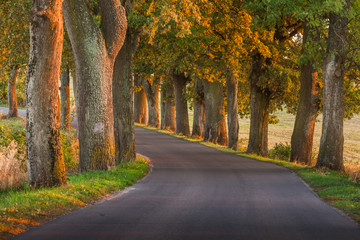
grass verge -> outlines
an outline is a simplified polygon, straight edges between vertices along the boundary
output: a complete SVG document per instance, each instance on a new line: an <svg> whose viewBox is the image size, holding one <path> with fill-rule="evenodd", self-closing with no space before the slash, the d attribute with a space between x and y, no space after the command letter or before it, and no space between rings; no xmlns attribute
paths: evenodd
<svg viewBox="0 0 360 240"><path fill-rule="evenodd" d="M94 171L75 175L68 177L68 186L58 187L34 189L28 187L18 190L11 190L0 192L0 239L6 239L14 235L19 234L32 226L36 226L42 223L95 202L107 195L124 188L135 183L149 172L149 165L143 157L138 156L136 161L123 163L115 168L108 171Z"/></svg>
<svg viewBox="0 0 360 240"><path fill-rule="evenodd" d="M349 175L341 172L333 171L326 169L320 169L288 162L289 161L276 160L255 155L251 155L240 152L234 151L226 147L203 141L199 138L195 138L178 135L169 131L147 126L140 124L136 124L136 126L166 134L189 141L196 142L206 146L218 149L218 150L235 154L244 157L272 163L285 167L293 171L300 177L323 199L331 205L343 211L360 224L360 184L354 181L349 180Z"/></svg>

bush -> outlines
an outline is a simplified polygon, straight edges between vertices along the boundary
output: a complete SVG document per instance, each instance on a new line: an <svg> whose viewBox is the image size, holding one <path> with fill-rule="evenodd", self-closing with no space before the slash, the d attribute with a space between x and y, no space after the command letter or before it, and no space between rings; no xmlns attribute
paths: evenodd
<svg viewBox="0 0 360 240"><path fill-rule="evenodd" d="M283 144L284 143L276 143L274 148L272 148L269 152L269 157L275 159L280 160L284 160L289 161L291 152L291 145L287 143Z"/></svg>
<svg viewBox="0 0 360 240"><path fill-rule="evenodd" d="M0 189L14 188L19 187L27 181L26 152L26 133L24 125L25 121L23 118L8 119L4 116L0 116ZM61 132L61 137L63 153L65 163L66 173L71 175L78 172L78 142L76 132L75 130L65 130Z"/></svg>
<svg viewBox="0 0 360 240"><path fill-rule="evenodd" d="M64 158L66 170L67 175L68 174L73 174L78 172L78 168L79 160L78 152L79 146L77 137L76 132L75 130L66 130L61 132L62 147L63 151Z"/></svg>
<svg viewBox="0 0 360 240"><path fill-rule="evenodd" d="M0 153L0 190L4 190L10 188L17 188L21 186L26 182L28 178L27 171L25 164L25 154L19 154L18 150L18 146L15 140L10 143L8 147L4 148Z"/></svg>

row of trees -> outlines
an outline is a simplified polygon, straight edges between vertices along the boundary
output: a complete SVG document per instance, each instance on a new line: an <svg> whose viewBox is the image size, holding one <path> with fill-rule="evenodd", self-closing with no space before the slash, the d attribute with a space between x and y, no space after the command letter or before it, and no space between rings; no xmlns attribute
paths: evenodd
<svg viewBox="0 0 360 240"><path fill-rule="evenodd" d="M73 73L77 114L80 151L80 171L112 168L116 162L135 159L134 121L168 129L184 135L190 135L188 112L189 100L194 111L193 130L191 134L236 150L239 144L238 117L250 115L250 130L248 152L267 156L268 123L277 119L272 112L285 106L290 112L297 113L291 144L292 148L291 160L307 164L311 162L314 127L317 115L323 110L323 129L317 165L342 170L343 135L342 131L343 119L359 111L358 52L357 48L359 20L357 14L360 2L353 0L290 1L284 0L261 1L207 0L98 0L33 0L30 24L30 45L24 40L20 41L24 47L29 46L30 59L27 65L26 95L27 105L27 154L31 186L66 184L66 179L59 136L60 120L59 81L61 68L62 127L69 127L69 73ZM13 48L8 45L5 69L14 72L14 66L26 66L20 59ZM2 12L5 8L25 11L30 7L29 1L2 1ZM13 23L9 21L3 23L10 31ZM26 39L26 35L22 23L20 35ZM159 111L159 92L160 90L161 115ZM0 41L12 41L8 36ZM20 40L15 34L13 41ZM65 22L66 34L63 27Z"/></svg>
<svg viewBox="0 0 360 240"><path fill-rule="evenodd" d="M149 79L162 78L163 128L175 128L166 124L167 114L167 101L169 82L173 82L176 111L176 132L189 136L189 130L186 99L190 96L193 100L194 115L193 135L203 136L204 140L225 145L237 151L238 146L238 112L242 115L250 115L250 131L247 152L266 156L268 152L268 123L274 120L273 112L277 109L285 107L296 116L294 131L291 140L291 161L311 165L314 129L317 116L322 110L323 114L322 136L316 166L340 170L343 169L343 121L359 111L358 41L359 37L359 2L350 0L298 1L275 0L271 1L211 1L164 0L150 3L148 13L152 21L143 30L145 41L141 42L136 57L136 71L139 75ZM137 112L141 112L141 104L137 103ZM141 100L141 90L135 99ZM135 120L140 122L144 121L135 115ZM192 89L185 94L187 86Z"/></svg>

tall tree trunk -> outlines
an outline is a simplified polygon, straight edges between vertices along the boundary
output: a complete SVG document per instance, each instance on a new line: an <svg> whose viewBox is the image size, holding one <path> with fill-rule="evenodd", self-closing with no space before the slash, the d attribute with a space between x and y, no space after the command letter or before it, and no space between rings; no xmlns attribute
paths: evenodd
<svg viewBox="0 0 360 240"><path fill-rule="evenodd" d="M174 86L173 81L167 81L162 85L162 90L164 94L164 123L162 127L164 129L170 130L171 131L175 131L176 129L176 116L175 103L175 99Z"/></svg>
<svg viewBox="0 0 360 240"><path fill-rule="evenodd" d="M186 136L190 136L190 131L188 115L188 110L187 101L185 96L186 88L186 84L188 80L189 79L185 77L184 73L180 74L176 74L174 71L173 75L174 87L175 98L176 116L176 132L177 134L181 134Z"/></svg>
<svg viewBox="0 0 360 240"><path fill-rule="evenodd" d="M70 77L69 68L65 68L67 69L63 70L60 79L61 85L60 89L61 97L61 127L65 129L69 129L71 128L70 123L71 123L70 114L70 86L69 88L70 82Z"/></svg>
<svg viewBox="0 0 360 240"><path fill-rule="evenodd" d="M138 42L138 37L139 33L129 27L126 34L125 42L118 55L115 62L113 84L113 93L114 115L115 142L116 150L116 161L120 162L124 160L128 161L132 161L136 159L135 144L134 113L134 107L133 103L134 95L134 87L133 64L133 56L137 48Z"/></svg>
<svg viewBox="0 0 360 240"><path fill-rule="evenodd" d="M270 97L271 93L267 89L263 89L257 85L264 70L265 58L259 53L254 55L252 70L250 74L251 99L250 100L251 115L250 122L250 130L249 141L247 151L249 153L253 153L265 156L268 154L268 132L269 110Z"/></svg>
<svg viewBox="0 0 360 240"><path fill-rule="evenodd" d="M204 89L204 85L202 80L196 80L194 86L196 92L196 96L194 99L194 112L193 123L192 136L195 137L204 137L205 129L205 123L206 119L205 114L205 108Z"/></svg>
<svg viewBox="0 0 360 240"><path fill-rule="evenodd" d="M19 67L16 65L15 64L12 68L12 72L11 72L9 81L8 82L8 99L9 109L8 116L11 117L18 117L17 98L16 92L17 94L16 88L17 74L18 76Z"/></svg>
<svg viewBox="0 0 360 240"><path fill-rule="evenodd" d="M228 147L236 151L238 151L239 139L239 127L238 106L238 80L237 78L232 71L228 71L226 78L227 96L228 128L228 132L229 142Z"/></svg>
<svg viewBox="0 0 360 240"><path fill-rule="evenodd" d="M222 83L217 81L211 82L204 80L205 103L206 121L204 139L206 141L212 142L216 144L224 145L228 145L228 140L226 124L224 103L223 88Z"/></svg>
<svg viewBox="0 0 360 240"><path fill-rule="evenodd" d="M343 161L343 150L344 138L343 133L344 103L344 80L345 70L344 63L345 59L346 43L348 31L347 25L348 23L348 18L336 13L331 13L330 17L327 52L324 60L323 67L324 88L323 105L323 117L322 132L318 158L316 166L319 167L325 167L336 170L340 170L344 168ZM347 10L350 4L350 0L347 0Z"/></svg>
<svg viewBox="0 0 360 240"><path fill-rule="evenodd" d="M160 84L160 80L161 79L154 75L153 82L151 83L146 79L143 78L143 85L146 95L148 106L148 125L151 126L158 128L160 127L159 105L159 96Z"/></svg>
<svg viewBox="0 0 360 240"><path fill-rule="evenodd" d="M62 0L47 0L45 1L34 1L32 11L30 25L30 55L26 83L26 106L27 110L26 121L26 136L27 158L30 185L35 187L46 186L53 186L66 184L66 180L65 167L60 136L60 131L58 95L63 36Z"/></svg>
<svg viewBox="0 0 360 240"><path fill-rule="evenodd" d="M134 101L134 118L136 123L145 124L149 123L148 122L147 104L146 95L143 87L141 78L139 76L135 76L134 78L135 84Z"/></svg>
<svg viewBox="0 0 360 240"><path fill-rule="evenodd" d="M70 0L64 0L64 18L74 53L76 69L76 78L78 89L79 106L78 113L78 125L80 158L79 167L81 171L85 171L107 169L115 165L115 149L112 92L112 83L114 64L115 59L123 44L125 37L127 24L125 11L121 4L120 0L100 0L102 15L103 34L96 25L86 5L86 1Z"/></svg>
<svg viewBox="0 0 360 240"><path fill-rule="evenodd" d="M161 107L160 116L160 120L161 118L160 123L161 121L160 125L161 129L165 129L165 110L166 94L165 89L163 87L163 83L160 88L160 109Z"/></svg>
<svg viewBox="0 0 360 240"><path fill-rule="evenodd" d="M302 64L300 78L301 85L300 92L300 96L293 133L291 139L291 153L290 162L300 162L311 166L312 155L313 139L317 114L319 110L319 85L317 71L314 69L312 61L308 60L307 62ZM305 49L308 42L314 39L310 27L306 24L304 28L303 45L303 55L308 56L307 50Z"/></svg>

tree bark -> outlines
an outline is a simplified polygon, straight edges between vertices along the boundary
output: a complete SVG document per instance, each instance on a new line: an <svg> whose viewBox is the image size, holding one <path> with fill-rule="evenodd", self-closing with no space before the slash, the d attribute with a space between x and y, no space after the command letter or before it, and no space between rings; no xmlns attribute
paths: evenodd
<svg viewBox="0 0 360 240"><path fill-rule="evenodd" d="M67 67L66 69L62 71L60 79L61 85L60 89L61 97L61 127L65 129L69 129L71 128L70 123L71 123L70 114L70 86L69 88L70 82L70 75L69 70Z"/></svg>
<svg viewBox="0 0 360 240"><path fill-rule="evenodd" d="M253 64L252 69L250 75L250 83L251 91L250 108L251 113L250 124L250 130L249 141L247 151L249 153L253 153L264 156L268 155L268 132L269 110L270 98L271 92L267 89L262 89L258 84L260 78L263 73L264 69L265 60L263 56L258 53L253 58Z"/></svg>
<svg viewBox="0 0 360 240"><path fill-rule="evenodd" d="M166 95L165 88L164 90L163 84L161 84L160 91L160 109L161 107L160 116L160 120L161 118L160 123L161 121L160 126L161 124L160 128L163 129L165 128L165 109Z"/></svg>
<svg viewBox="0 0 360 240"><path fill-rule="evenodd" d="M113 84L113 93L114 115L115 142L116 150L116 161L120 162L124 160L129 161L134 161L136 157L135 146L134 112L134 87L133 64L133 56L137 48L138 42L138 37L139 33L132 28L128 28L126 35L125 42L118 55L115 62Z"/></svg>
<svg viewBox="0 0 360 240"><path fill-rule="evenodd" d="M9 109L8 116L11 117L18 117L17 97L16 92L17 94L16 88L17 74L18 76L19 67L16 65L12 67L12 71L10 75L10 78L8 84L8 99Z"/></svg>
<svg viewBox="0 0 360 240"><path fill-rule="evenodd" d="M54 186L66 184L65 166L63 156L60 135L60 131L58 93L63 37L62 0L47 0L45 1L34 1L32 11L30 25L30 55L26 83L26 106L27 110L26 121L26 136L27 158L30 185L34 187L49 186Z"/></svg>
<svg viewBox="0 0 360 240"><path fill-rule="evenodd" d="M159 105L159 97L160 83L160 79L156 76L154 76L152 84L146 79L143 78L143 85L146 95L148 106L148 125L151 126L158 128L160 127Z"/></svg>
<svg viewBox="0 0 360 240"><path fill-rule="evenodd" d="M238 80L237 78L232 71L228 71L226 78L227 96L228 128L228 132L229 142L228 147L236 151L238 151L239 139L239 126L238 105Z"/></svg>
<svg viewBox="0 0 360 240"><path fill-rule="evenodd" d="M204 137L205 129L205 119L206 121L205 112L205 108L204 89L204 85L202 80L196 80L194 86L197 95L194 99L194 112L193 123L192 136L195 137Z"/></svg>
<svg viewBox="0 0 360 240"><path fill-rule="evenodd" d="M79 151L79 165L80 171L101 170L110 168L115 165L115 150L112 91L112 82L115 59L123 44L125 37L127 24L125 11L121 4L120 0L100 0L102 15L103 34L96 25L90 13L84 0L64 0L64 18L74 53L76 69L76 80L79 104L78 115Z"/></svg>
<svg viewBox="0 0 360 240"><path fill-rule="evenodd" d="M300 92L300 97L295 121L294 130L291 139L291 153L290 162L299 162L304 164L311 165L312 155L313 139L317 113L318 115L320 101L319 96L319 84L317 72L314 68L312 61L309 60L302 64L300 78L301 85ZM303 55L305 56L309 55L305 48L308 42L314 39L310 27L306 24L304 28L303 45Z"/></svg>
<svg viewBox="0 0 360 240"><path fill-rule="evenodd" d="M217 81L215 82L211 82L204 80L205 103L206 121L204 139L204 141L207 141L222 145L228 145L228 140L226 124L224 102L223 91L223 87L222 83Z"/></svg>
<svg viewBox="0 0 360 240"><path fill-rule="evenodd" d="M323 117L322 132L318 157L316 167L326 167L335 170L341 170L344 168L343 161L343 146L344 142L343 129L343 121L345 108L344 103L344 82L345 70L344 63L345 59L346 43L348 31L347 25L348 23L348 19L340 14L330 13L329 31L327 52L323 64L324 93L323 98ZM350 6L350 1L348 0L346 9Z"/></svg>
<svg viewBox="0 0 360 240"><path fill-rule="evenodd" d="M135 76L134 80L135 82L135 89L136 89L134 93L134 118L136 123L145 124L149 123L148 122L147 104L146 95L144 89L142 85L141 79L139 76Z"/></svg>
<svg viewBox="0 0 360 240"><path fill-rule="evenodd" d="M176 116L175 103L174 94L175 96L174 89L174 85L172 81L168 81L164 83L162 87L162 91L164 95L164 122L162 128L171 131L176 131Z"/></svg>
<svg viewBox="0 0 360 240"><path fill-rule="evenodd" d="M186 136L190 136L190 132L188 114L188 110L187 101L185 97L186 88L186 84L188 80L189 79L185 77L184 73L180 74L173 73L174 89L175 96L176 118L176 132L177 134L181 134Z"/></svg>

